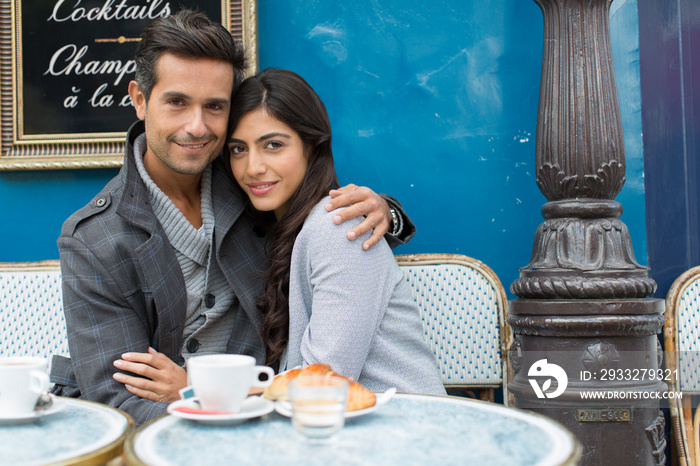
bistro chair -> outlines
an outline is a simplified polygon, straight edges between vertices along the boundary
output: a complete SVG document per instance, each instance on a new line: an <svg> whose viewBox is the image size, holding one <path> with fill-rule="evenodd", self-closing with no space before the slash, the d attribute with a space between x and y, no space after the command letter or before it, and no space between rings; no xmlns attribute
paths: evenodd
<svg viewBox="0 0 700 466"><path fill-rule="evenodd" d="M0 356L40 356L51 360L51 356L55 354L69 357L65 318L63 312L60 267L58 260L37 262L0 263Z"/></svg>
<svg viewBox="0 0 700 466"><path fill-rule="evenodd" d="M700 444L698 436L700 432L700 410L695 409L693 400L700 392L700 265L687 271L678 277L669 289L665 303L665 315L664 334L666 358L666 367L672 374L669 390L683 392L683 399L669 399L672 427L672 435L678 462L682 466L696 465L700 456Z"/></svg>
<svg viewBox="0 0 700 466"><path fill-rule="evenodd" d="M478 392L479 398L491 401L495 399L495 389L502 387L504 403L508 405L507 386L507 344L509 340L508 328L505 324L506 302L506 293L497 275L483 263L468 256L452 254L415 254L395 256L409 284L421 314L426 339L436 356L444 385L447 391L465 390Z"/></svg>

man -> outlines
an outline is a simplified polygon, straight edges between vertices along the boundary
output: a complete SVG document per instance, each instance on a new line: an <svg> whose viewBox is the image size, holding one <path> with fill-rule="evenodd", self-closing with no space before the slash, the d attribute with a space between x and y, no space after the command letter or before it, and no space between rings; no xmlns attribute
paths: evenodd
<svg viewBox="0 0 700 466"><path fill-rule="evenodd" d="M128 89L139 119L128 131L124 164L119 174L87 205L65 221L58 241L63 279L63 295L71 359L54 357L50 379L55 383L54 393L85 398L118 407L131 414L138 425L165 412L166 404L178 398L178 390L186 385L185 361L194 354L235 353L253 355L259 364L264 363L265 349L260 334L262 318L255 301L264 291L259 271L265 269L265 229L245 212L244 196L227 173L227 157L217 157L225 145L232 90L243 80L244 52L225 29L199 13L184 10L173 16L155 21L145 29L136 54L137 72ZM400 223L384 201L371 190L350 185L337 191L327 210L353 203L334 218L336 223L364 214L367 220L347 234L350 240L374 228L373 236L362 246L368 249L387 231L391 221ZM408 219L403 219L405 239L412 235L415 229Z"/></svg>

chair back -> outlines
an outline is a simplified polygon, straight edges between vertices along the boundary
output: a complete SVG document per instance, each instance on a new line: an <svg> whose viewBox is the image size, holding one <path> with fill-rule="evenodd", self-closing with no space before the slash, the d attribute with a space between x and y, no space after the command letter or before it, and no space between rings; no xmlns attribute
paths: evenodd
<svg viewBox="0 0 700 466"><path fill-rule="evenodd" d="M505 290L495 273L483 263L468 256L452 254L415 254L395 256L409 284L420 311L426 338L437 359L444 386L448 389L491 388L504 387L504 400L507 405L506 387L507 383L507 328L505 324L506 300Z"/></svg>
<svg viewBox="0 0 700 466"><path fill-rule="evenodd" d="M40 356L51 360L51 356L55 354L69 356L65 319L63 311L60 266L58 260L53 261L0 263L0 356Z"/></svg>
<svg viewBox="0 0 700 466"><path fill-rule="evenodd" d="M665 305L665 314L664 335L666 367L671 372L670 390L683 392L683 399L672 399L670 409L671 414L673 442L680 465L693 465L700 456L699 432L700 410L694 409L693 397L700 394L700 266L686 271L674 281L667 294Z"/></svg>

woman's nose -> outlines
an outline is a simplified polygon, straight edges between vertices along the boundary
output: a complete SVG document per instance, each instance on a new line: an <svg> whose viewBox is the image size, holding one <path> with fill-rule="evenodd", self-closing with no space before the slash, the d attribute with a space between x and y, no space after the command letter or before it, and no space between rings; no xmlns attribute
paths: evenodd
<svg viewBox="0 0 700 466"><path fill-rule="evenodd" d="M266 172L266 166L262 157L254 150L249 152L247 171L249 176L257 176Z"/></svg>

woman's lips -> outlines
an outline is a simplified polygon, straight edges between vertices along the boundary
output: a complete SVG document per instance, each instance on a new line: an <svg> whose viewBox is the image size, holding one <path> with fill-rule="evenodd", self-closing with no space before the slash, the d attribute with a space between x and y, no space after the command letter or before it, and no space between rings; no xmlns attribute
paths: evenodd
<svg viewBox="0 0 700 466"><path fill-rule="evenodd" d="M252 183L248 184L250 190L252 194L257 195L262 195L266 194L275 188L276 182L258 182L256 183Z"/></svg>

